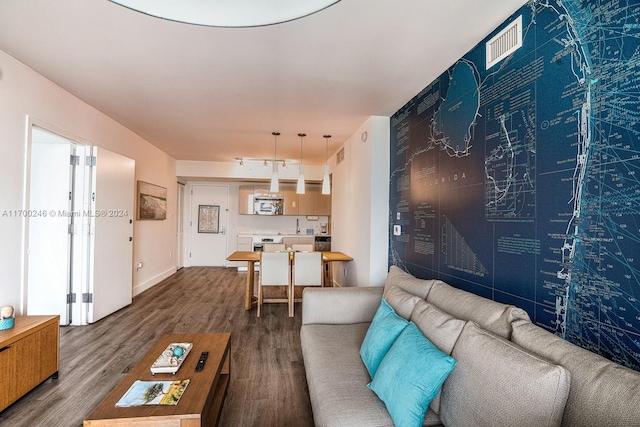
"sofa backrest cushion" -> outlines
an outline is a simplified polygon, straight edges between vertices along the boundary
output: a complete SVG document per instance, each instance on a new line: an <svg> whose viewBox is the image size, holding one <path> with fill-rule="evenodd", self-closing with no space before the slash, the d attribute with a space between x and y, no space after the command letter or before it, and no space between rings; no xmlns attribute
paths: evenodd
<svg viewBox="0 0 640 427"><path fill-rule="evenodd" d="M383 299L395 310L396 314L408 320L409 320L416 304L420 301L424 301L420 297L405 291L399 287L394 285L389 288L385 293Z"/></svg>
<svg viewBox="0 0 640 427"><path fill-rule="evenodd" d="M392 286L397 286L407 292L420 297L422 299L426 299L432 285L437 280L431 279L421 279L417 278L394 265L390 267L384 288L383 297L386 297L386 294Z"/></svg>
<svg viewBox="0 0 640 427"><path fill-rule="evenodd" d="M585 349L579 347L533 324L518 320L514 325L512 340L519 345L565 367L571 374L571 387L563 420L563 426L593 425L598 426L625 426L638 425L640 421L640 372L621 366Z"/></svg>
<svg viewBox="0 0 640 427"><path fill-rule="evenodd" d="M451 286L437 279L433 284L426 300L446 312L460 319L473 321L485 329L503 338L510 339L512 330L511 323L517 319L524 319L529 320L527 313L523 310L514 306L497 302Z"/></svg>
<svg viewBox="0 0 640 427"><path fill-rule="evenodd" d="M302 307L302 324L343 324L370 323L380 304L383 291L383 287L342 287L338 288L322 287L308 287L303 290Z"/></svg>
<svg viewBox="0 0 640 427"><path fill-rule="evenodd" d="M457 319L450 315L441 311L431 304L422 300L416 304L411 316L410 320L415 323L422 333L435 345L443 352L450 356L458 337L461 333L466 321ZM437 415L440 411L440 393L439 392L431 402L430 407Z"/></svg>
<svg viewBox="0 0 640 427"><path fill-rule="evenodd" d="M570 386L570 375L567 370L523 349L511 342L490 333L472 322L467 322L453 349L452 355L457 361L457 366L445 382L442 389L440 416L443 424L449 427L465 426L508 426L529 427L560 426Z"/></svg>

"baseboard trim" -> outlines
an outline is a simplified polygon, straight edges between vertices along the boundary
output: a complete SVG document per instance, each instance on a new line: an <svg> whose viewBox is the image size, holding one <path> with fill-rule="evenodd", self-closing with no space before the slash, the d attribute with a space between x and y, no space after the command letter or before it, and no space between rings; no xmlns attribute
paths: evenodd
<svg viewBox="0 0 640 427"><path fill-rule="evenodd" d="M177 271L175 267L173 267L133 287L133 297L149 289L172 275Z"/></svg>

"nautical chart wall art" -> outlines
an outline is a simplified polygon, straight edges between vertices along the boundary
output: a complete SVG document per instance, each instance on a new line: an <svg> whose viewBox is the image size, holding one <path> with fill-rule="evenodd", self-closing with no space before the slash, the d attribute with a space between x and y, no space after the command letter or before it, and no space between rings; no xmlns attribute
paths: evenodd
<svg viewBox="0 0 640 427"><path fill-rule="evenodd" d="M503 302L515 304L527 310L534 322L574 343L639 371L640 365L640 3L631 0L611 1L531 1L399 110L391 119L390 230L390 262L422 278L437 277L457 287ZM519 19L522 46L487 68L487 42ZM402 225L402 235L393 236L393 225Z"/></svg>

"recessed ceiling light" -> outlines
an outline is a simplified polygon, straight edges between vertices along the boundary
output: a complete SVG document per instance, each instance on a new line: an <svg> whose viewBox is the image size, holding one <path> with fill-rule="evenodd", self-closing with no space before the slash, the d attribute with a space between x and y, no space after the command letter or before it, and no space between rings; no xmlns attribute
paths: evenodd
<svg viewBox="0 0 640 427"><path fill-rule="evenodd" d="M183 0L179 1L171 0L110 0L113 2L134 10L156 17L174 21L205 26L228 27L250 27L270 25L286 22L310 15L326 8L341 0L273 0L269 1L259 0Z"/></svg>

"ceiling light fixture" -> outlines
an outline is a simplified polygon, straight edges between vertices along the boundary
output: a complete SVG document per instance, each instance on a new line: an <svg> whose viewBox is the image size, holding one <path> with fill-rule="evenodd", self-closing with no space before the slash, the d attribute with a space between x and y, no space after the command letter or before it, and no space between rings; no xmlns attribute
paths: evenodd
<svg viewBox="0 0 640 427"><path fill-rule="evenodd" d="M300 155L299 174L297 183L297 187L296 194L305 194L304 168L302 160L303 146L303 138L307 135L303 133L299 133L298 135L301 139L300 144Z"/></svg>
<svg viewBox="0 0 640 427"><path fill-rule="evenodd" d="M252 27L277 24L301 18L323 10L339 2L341 0L281 0L275 1L253 0L218 0L214 1L192 0L183 0L179 1L171 0L111 0L112 2L136 11L152 16L178 22L207 26L222 27Z"/></svg>
<svg viewBox="0 0 640 427"><path fill-rule="evenodd" d="M325 159L324 172L322 184L322 195L326 195L330 194L329 172L328 163L328 139L331 138L331 135L324 135L325 141L326 141L325 148Z"/></svg>
<svg viewBox="0 0 640 427"><path fill-rule="evenodd" d="M270 192L275 193L279 192L278 171L278 165L276 160L277 158L277 137L281 134L278 132L272 132L272 135L274 135L274 159L272 164L273 168L270 187Z"/></svg>

